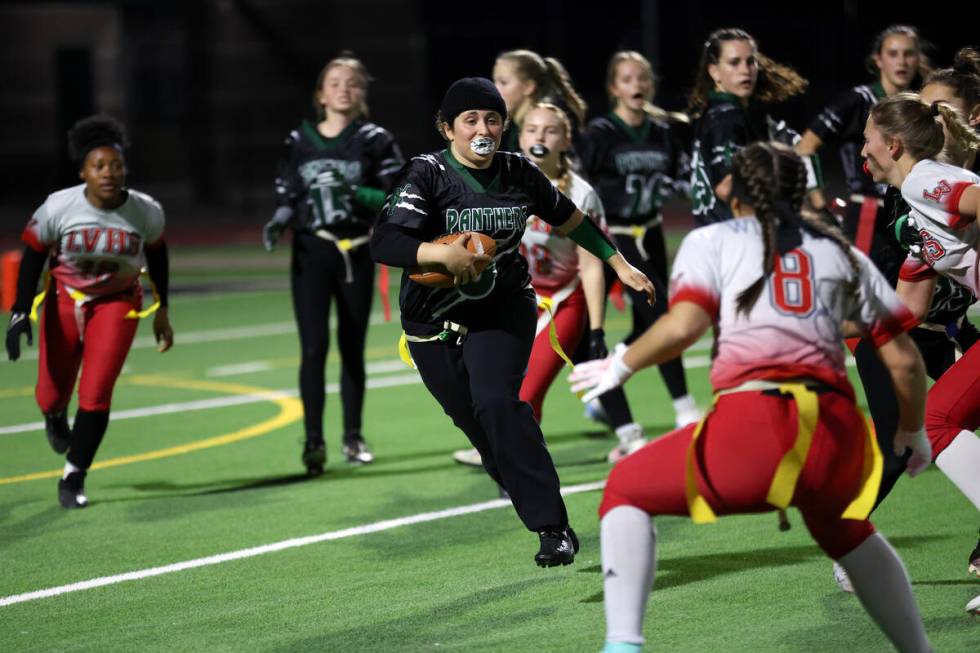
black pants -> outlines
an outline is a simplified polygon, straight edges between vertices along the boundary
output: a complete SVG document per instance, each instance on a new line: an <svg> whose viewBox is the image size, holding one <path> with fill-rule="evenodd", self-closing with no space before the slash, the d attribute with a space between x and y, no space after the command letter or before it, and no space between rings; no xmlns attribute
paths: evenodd
<svg viewBox="0 0 980 653"><path fill-rule="evenodd" d="M882 479L875 505L875 509L890 492L905 470L910 452L897 456L893 450L894 436L898 426L898 406L890 374L875 352L872 346L862 339L855 352L857 367L865 392L869 409L884 462ZM923 357L928 375L936 381L955 361L955 344L943 333L917 328L909 332ZM970 349L980 336L975 326L965 319L956 340L963 351Z"/></svg>
<svg viewBox="0 0 980 653"><path fill-rule="evenodd" d="M346 283L346 265L336 245L308 232L296 231L294 235L291 268L291 282L294 310L298 326L301 348L299 379L300 393L304 408L304 425L307 439L322 439L325 396L325 364L329 349L329 318L332 301L337 300L337 336L342 367L340 384L345 434L360 432L366 379L364 359L365 342L373 295L374 265L366 244L349 252L354 282Z"/></svg>
<svg viewBox="0 0 980 653"><path fill-rule="evenodd" d="M426 387L458 428L463 431L480 454L487 473L508 492L522 522L530 531L539 531L546 527L565 527L568 520L557 473L530 405L520 400L519 392L528 362L535 333L537 314L533 296L522 292L494 299L492 308L467 319L465 325L470 330L460 346L454 340L410 344L411 353Z"/></svg>
<svg viewBox="0 0 980 653"><path fill-rule="evenodd" d="M662 227L658 225L647 229L642 244L649 258L644 258L637 246L636 240L630 236L618 234L614 235L616 246L627 261L648 276L655 287L656 301L652 306L648 304L645 295L630 288L625 289L630 294L633 320L632 330L624 341L628 344L642 335L659 317L667 312L668 301L667 286L667 258L665 241ZM688 393L682 359L677 357L659 365L659 370L672 398L677 399ZM615 280L615 276L610 277L611 268L607 267L607 288Z"/></svg>

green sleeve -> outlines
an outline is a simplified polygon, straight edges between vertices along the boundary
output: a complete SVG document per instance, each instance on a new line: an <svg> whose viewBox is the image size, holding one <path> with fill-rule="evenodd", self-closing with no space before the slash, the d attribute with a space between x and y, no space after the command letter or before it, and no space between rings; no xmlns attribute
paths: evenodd
<svg viewBox="0 0 980 653"><path fill-rule="evenodd" d="M365 186L358 186L354 194L354 198L357 202L375 213L379 212L383 207L386 194L383 190L376 188Z"/></svg>
<svg viewBox="0 0 980 653"><path fill-rule="evenodd" d="M595 224L588 216L584 216L582 222L573 230L568 235L571 239L583 248L596 256L603 262L613 256L618 251L607 237Z"/></svg>

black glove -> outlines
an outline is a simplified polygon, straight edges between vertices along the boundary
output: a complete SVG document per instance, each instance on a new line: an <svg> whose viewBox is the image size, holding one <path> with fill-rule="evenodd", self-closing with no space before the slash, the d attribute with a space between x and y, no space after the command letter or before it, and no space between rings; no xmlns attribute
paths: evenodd
<svg viewBox="0 0 980 653"><path fill-rule="evenodd" d="M32 331L29 318L27 313L19 312L14 312L11 316L6 333L6 350L10 361L16 361L20 356L20 335L26 334L28 346L32 346L33 342Z"/></svg>
<svg viewBox="0 0 980 653"><path fill-rule="evenodd" d="M589 335L589 352L592 359L601 359L606 358L609 354L605 341L604 330L600 328L590 330Z"/></svg>
<svg viewBox="0 0 980 653"><path fill-rule="evenodd" d="M909 219L909 215L905 214L897 218L894 223L895 234L898 241L902 248L915 254L919 253L923 244L923 239L921 234L915 226L913 221Z"/></svg>

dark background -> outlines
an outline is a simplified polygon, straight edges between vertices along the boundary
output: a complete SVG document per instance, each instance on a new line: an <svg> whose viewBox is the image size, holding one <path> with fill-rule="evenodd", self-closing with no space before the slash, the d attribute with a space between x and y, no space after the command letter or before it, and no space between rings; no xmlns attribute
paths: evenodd
<svg viewBox="0 0 980 653"><path fill-rule="evenodd" d="M194 0L186 2L0 2L0 179L0 243L12 244L32 211L49 192L78 182L66 153L65 132L75 120L97 111L109 112L126 122L133 146L128 155L131 185L155 196L167 208L169 231L185 240L232 241L256 237L256 227L273 211L272 178L282 139L303 118L312 117L311 89L322 64L346 48L364 60L375 79L368 96L372 119L394 132L407 156L441 146L431 121L444 89L458 76L490 75L496 53L523 46L562 59L594 116L607 110L604 81L607 59L617 48L643 51L653 62L659 78L656 102L669 109L683 108L704 39L715 27L740 26L755 35L764 54L798 69L812 84L806 96L779 108L777 114L799 130L842 89L872 79L863 64L875 34L890 23L916 24L933 46L933 62L946 67L959 47L976 42L974 21L946 5L939 11L897 9L897 3L856 1L757 3L643 0L574 4L557 0L483 3L363 0L353 1ZM839 184L837 154L829 148L822 153L831 191Z"/></svg>

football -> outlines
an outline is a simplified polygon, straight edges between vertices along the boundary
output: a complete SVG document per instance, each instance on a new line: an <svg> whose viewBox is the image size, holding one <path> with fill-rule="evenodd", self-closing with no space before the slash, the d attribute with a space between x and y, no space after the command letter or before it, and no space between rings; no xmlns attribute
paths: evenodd
<svg viewBox="0 0 980 653"><path fill-rule="evenodd" d="M428 287L441 288L449 288L454 286L454 276L448 272L444 266L438 264L409 269L409 278L414 282ZM492 258L496 250L496 240L484 234L476 232L464 232L444 235L431 241L435 244L449 245L453 243L459 238L468 234L472 236L467 244L467 249L472 252L480 254L486 254ZM476 264L477 274L482 273L490 262Z"/></svg>

